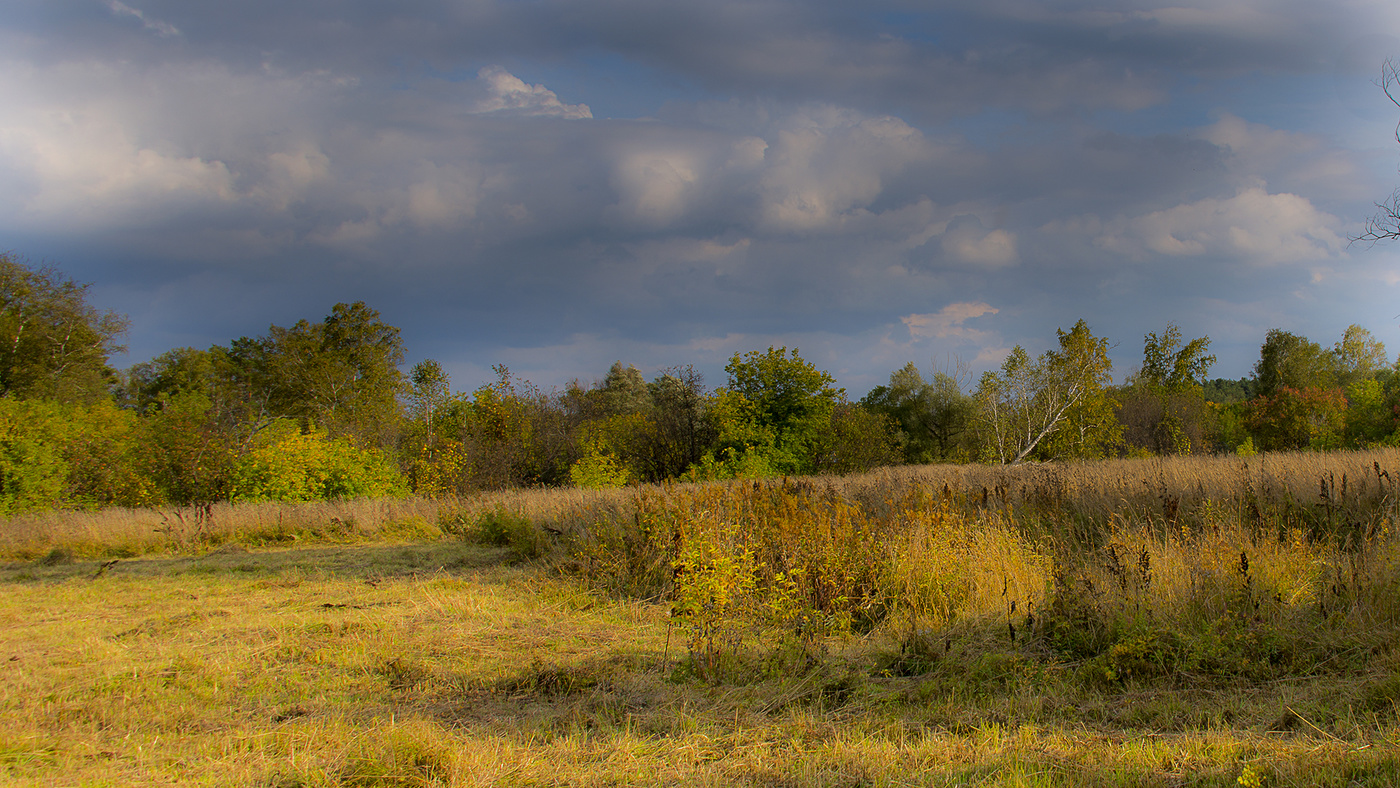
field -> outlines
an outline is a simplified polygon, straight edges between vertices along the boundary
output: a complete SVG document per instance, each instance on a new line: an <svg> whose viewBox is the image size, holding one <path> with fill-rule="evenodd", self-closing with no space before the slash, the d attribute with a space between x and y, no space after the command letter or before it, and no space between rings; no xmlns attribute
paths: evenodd
<svg viewBox="0 0 1400 788"><path fill-rule="evenodd" d="M314 505L52 514L0 523L0 774L11 785L426 785L1400 785L1400 545L1395 523L1400 451L1239 458L1124 461L1065 466L900 468L863 476L586 492L529 490L456 501L372 501Z"/></svg>

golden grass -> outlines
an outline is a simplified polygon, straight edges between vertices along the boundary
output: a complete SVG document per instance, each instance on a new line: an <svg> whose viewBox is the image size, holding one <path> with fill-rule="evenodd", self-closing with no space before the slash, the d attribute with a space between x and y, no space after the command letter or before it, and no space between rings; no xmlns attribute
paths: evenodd
<svg viewBox="0 0 1400 788"><path fill-rule="evenodd" d="M1400 452L1095 462L1068 466L898 468L856 477L650 487L616 491L517 491L446 501L413 500L52 514L0 522L0 664L0 778L17 784L351 786L410 785L1387 785L1400 783L1400 558L1391 470L1400 471ZM706 614L721 613L728 627L712 670L697 670L692 629ZM721 606L712 592L727 583L738 591ZM495 549L463 539L486 536L509 544Z"/></svg>
<svg viewBox="0 0 1400 788"><path fill-rule="evenodd" d="M879 673L880 648L870 639L833 639L827 664L802 674L715 686L674 679L675 643L667 657L667 606L603 598L538 567L500 564L505 551L441 542L258 550L124 560L98 575L98 561L0 568L0 657L8 667L0 684L0 779L11 784L63 785L467 786L532 785L1235 785L1240 775L1258 774L1265 784L1389 784L1400 777L1400 728L1394 710L1364 708L1366 689L1325 676L1249 687L1141 687L1126 691L1086 689L1055 670L1028 678L934 672L909 678Z"/></svg>
<svg viewBox="0 0 1400 788"><path fill-rule="evenodd" d="M1105 525L1113 518L1142 522L1197 521L1225 508L1279 525L1324 522L1335 528L1358 528L1400 513L1400 449L1320 453L1263 454L1252 457L1179 457L1015 466L952 465L904 466L844 477L809 477L795 483L862 506L872 515L906 498L911 490L946 492L968 506L1011 510L1024 527L1028 514ZM198 552L230 541L248 545L460 535L489 511L505 510L522 516L554 534L577 534L633 519L640 503L679 497L706 505L754 482L740 481L724 483L655 485L617 490L541 489L484 493L463 499L386 499L287 504L216 504L209 507L43 512L0 520L0 558L31 560L59 548L87 557L118 557L170 552Z"/></svg>

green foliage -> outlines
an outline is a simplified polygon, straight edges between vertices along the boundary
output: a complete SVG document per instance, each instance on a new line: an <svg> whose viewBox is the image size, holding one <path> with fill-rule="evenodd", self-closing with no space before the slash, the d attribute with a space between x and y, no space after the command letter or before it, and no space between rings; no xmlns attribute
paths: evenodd
<svg viewBox="0 0 1400 788"><path fill-rule="evenodd" d="M278 420L258 435L253 448L238 460L233 470L231 499L237 501L275 501L290 502L372 497L398 496L406 493L406 486L398 470L377 451L358 448L348 439L330 437L329 433L313 428L304 433L292 420Z"/></svg>
<svg viewBox="0 0 1400 788"><path fill-rule="evenodd" d="M834 379L826 372L803 360L795 348L789 357L786 347L770 348L765 353L753 351L741 357L737 352L725 368L730 377L728 390L742 398L745 407L755 424L776 428L779 432L797 431L824 422L844 392L834 387Z"/></svg>
<svg viewBox="0 0 1400 788"><path fill-rule="evenodd" d="M1095 338L1082 319L1068 332L1058 331L1060 348L1033 360L1020 345L1014 348L999 371L983 373L976 396L978 427L982 457L1005 464L1015 464L1031 457L1046 459L1101 457L1120 442L1122 430L1115 415L1115 403L1109 392L1112 366L1106 339Z"/></svg>
<svg viewBox="0 0 1400 788"><path fill-rule="evenodd" d="M642 415L622 413L583 427L584 454L570 466L569 475L574 486L590 489L605 489L623 487L635 478L619 452L619 447L631 447L647 430L650 425Z"/></svg>
<svg viewBox="0 0 1400 788"><path fill-rule="evenodd" d="M224 388L230 396L254 406L244 418L257 421L268 417L290 417L316 422L335 435L350 436L363 445L382 447L390 444L399 415L398 397L405 385L397 365L403 361L403 349L398 329L382 322L377 311L360 302L335 304L330 315L318 324L302 320L288 328L273 325L266 336L252 339L243 337L218 352L217 364Z"/></svg>
<svg viewBox="0 0 1400 788"><path fill-rule="evenodd" d="M149 362L133 365L125 374L125 384L118 394L124 405L144 414L165 399L186 393L199 393L212 402L216 395L217 373L215 352L189 347L172 349L156 357Z"/></svg>
<svg viewBox="0 0 1400 788"><path fill-rule="evenodd" d="M1346 398L1348 402L1345 417L1345 432L1347 445L1361 447L1378 444L1396 431L1396 412L1388 405L1384 386L1374 376L1355 380L1346 387Z"/></svg>
<svg viewBox="0 0 1400 788"><path fill-rule="evenodd" d="M829 427L819 435L814 444L813 469L820 473L845 474L866 472L876 468L900 464L903 459L899 447L899 441L893 424L888 417L857 404L840 403L833 412Z"/></svg>
<svg viewBox="0 0 1400 788"><path fill-rule="evenodd" d="M184 505L209 503L229 498L241 441L220 422L209 398L199 391L186 391L162 398L140 423L138 444L133 451L135 464L154 486L159 501Z"/></svg>
<svg viewBox="0 0 1400 788"><path fill-rule="evenodd" d="M1254 393L1254 382L1248 378L1243 378L1236 380L1218 378L1206 382L1203 386L1203 396L1207 402L1227 405L1244 402L1253 397Z"/></svg>
<svg viewBox="0 0 1400 788"><path fill-rule="evenodd" d="M1151 387L1175 394L1199 389L1204 383L1206 373L1216 360L1215 356L1206 352L1210 344L1209 337L1197 338L1183 344L1182 330L1174 323L1169 323L1161 335L1149 333L1144 338L1144 361L1138 377L1141 382Z"/></svg>
<svg viewBox="0 0 1400 788"><path fill-rule="evenodd" d="M8 398L0 398L0 514L10 515L59 506L65 489L70 467L60 451L69 426L63 408L56 403L20 401Z"/></svg>
<svg viewBox="0 0 1400 788"><path fill-rule="evenodd" d="M409 375L409 398L411 405L411 415L423 421L427 447L432 447L435 436L434 417L450 397L450 377L437 361L429 359L415 365Z"/></svg>
<svg viewBox="0 0 1400 788"><path fill-rule="evenodd" d="M155 453L149 439L149 420L143 420L131 411L117 408L110 400L101 400L90 406L70 406L65 416L69 429L62 443L62 450L70 465L63 505L85 509L113 506L136 507L157 505L169 501L170 496L146 461Z"/></svg>
<svg viewBox="0 0 1400 788"><path fill-rule="evenodd" d="M1335 366L1333 357L1318 344L1303 337L1277 329L1270 329L1261 348L1260 358L1255 367L1256 395L1270 397L1283 388L1289 388L1299 391L1306 389L1330 389L1335 383Z"/></svg>
<svg viewBox="0 0 1400 788"><path fill-rule="evenodd" d="M464 462L460 487L463 491L474 489L499 489L511 486L558 485L569 481L569 469L579 453L570 438L566 415L556 398L548 397L527 381L517 381L505 366L497 366L497 382L479 388L452 410L451 421L463 448Z"/></svg>
<svg viewBox="0 0 1400 788"><path fill-rule="evenodd" d="M1269 451L1307 449L1323 450L1341 447L1348 403L1340 388L1312 388L1298 389L1285 386L1277 388L1272 394L1261 394L1249 403L1247 423L1260 449Z"/></svg>
<svg viewBox="0 0 1400 788"><path fill-rule="evenodd" d="M619 361L614 363L605 377L601 388L597 389L603 413L608 416L632 414L645 414L653 408L651 391L639 370L633 366L624 367Z"/></svg>
<svg viewBox="0 0 1400 788"><path fill-rule="evenodd" d="M975 412L975 401L962 391L957 378L944 372L935 372L933 382L926 382L914 364L910 364L891 374L889 385L878 387L861 400L864 406L891 419L899 432L904 459L910 463L948 462L966 458L971 452L968 441Z"/></svg>
<svg viewBox="0 0 1400 788"><path fill-rule="evenodd" d="M476 521L473 535L480 542L499 547L509 547L517 557L525 559L537 558L545 552L547 544L542 530L527 517L498 506L482 513Z"/></svg>
<svg viewBox="0 0 1400 788"><path fill-rule="evenodd" d="M636 465L639 477L647 481L659 481L678 478L703 458L718 436L719 431L712 409L714 400L705 389L702 375L691 366L683 366L664 371L647 386L653 407L650 413L650 429Z"/></svg>
<svg viewBox="0 0 1400 788"><path fill-rule="evenodd" d="M1237 456L1246 458L1258 455L1252 437L1247 437L1234 449Z"/></svg>
<svg viewBox="0 0 1400 788"><path fill-rule="evenodd" d="M1340 383L1345 387L1362 380L1373 378L1380 371L1390 366L1384 344L1375 338L1370 331L1353 323L1345 330L1341 341L1335 344L1331 353L1332 361Z"/></svg>
<svg viewBox="0 0 1400 788"><path fill-rule="evenodd" d="M110 311L104 312L87 303L87 284L79 284L49 267L34 269L9 253L0 253L0 395L90 403L104 398L116 374L107 364L108 356L123 349L116 341L126 330L126 319Z"/></svg>
<svg viewBox="0 0 1400 788"><path fill-rule="evenodd" d="M108 505L137 506L160 504L168 500L158 482L143 464L141 451L145 446L144 424L130 411L120 410L106 400L86 405L37 400L22 401L0 397L0 513L11 514L53 508L95 508Z"/></svg>
<svg viewBox="0 0 1400 788"><path fill-rule="evenodd" d="M621 465L613 455L603 452L599 447L594 447L572 465L569 471L570 480L574 486L586 489L610 489L624 487L632 479L626 467Z"/></svg>
<svg viewBox="0 0 1400 788"><path fill-rule="evenodd" d="M1205 448L1211 410L1206 405L1202 384L1206 373L1215 360L1215 356L1206 354L1210 338L1198 338L1183 344L1181 330L1174 324L1169 324L1163 334L1148 333L1144 340L1144 361L1141 369L1129 385L1120 390L1118 397L1121 407L1118 415L1127 445L1162 455L1188 454Z"/></svg>
<svg viewBox="0 0 1400 788"><path fill-rule="evenodd" d="M754 554L743 546L734 523L699 524L684 542L672 565L677 581L671 616L685 631L691 656L691 668L702 680L714 682L723 678L734 667L739 647L743 643L755 601L752 597L756 586Z"/></svg>
<svg viewBox="0 0 1400 788"><path fill-rule="evenodd" d="M720 430L711 462L728 466L737 476L806 473L815 469L817 444L823 432L829 429L833 412L845 393L834 387L834 378L801 358L795 349L789 357L787 348L770 348L765 353L751 352L743 356L735 354L726 368L731 384L717 395L711 408Z"/></svg>

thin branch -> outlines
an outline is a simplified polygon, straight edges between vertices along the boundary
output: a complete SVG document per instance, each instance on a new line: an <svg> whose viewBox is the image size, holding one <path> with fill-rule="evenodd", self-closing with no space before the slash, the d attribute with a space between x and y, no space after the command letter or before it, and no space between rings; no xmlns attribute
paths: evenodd
<svg viewBox="0 0 1400 788"><path fill-rule="evenodd" d="M1400 188L1385 201L1375 205L1380 211L1368 219L1363 233L1351 239L1351 243L1363 242L1369 245L1387 241L1400 240ZM1400 66L1393 60L1387 60L1382 66L1378 85L1393 104L1400 108ZM1400 123L1396 124L1395 139L1400 143Z"/></svg>

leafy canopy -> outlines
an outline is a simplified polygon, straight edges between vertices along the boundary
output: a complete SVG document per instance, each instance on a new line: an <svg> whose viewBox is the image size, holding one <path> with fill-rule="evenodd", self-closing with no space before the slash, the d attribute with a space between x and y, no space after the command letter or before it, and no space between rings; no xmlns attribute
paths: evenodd
<svg viewBox="0 0 1400 788"><path fill-rule="evenodd" d="M48 267L34 269L9 253L0 253L0 396L92 402L106 397L116 373L106 364L110 355L125 349L116 341L126 331L127 319L110 311L101 311L87 302L87 284L81 284Z"/></svg>

